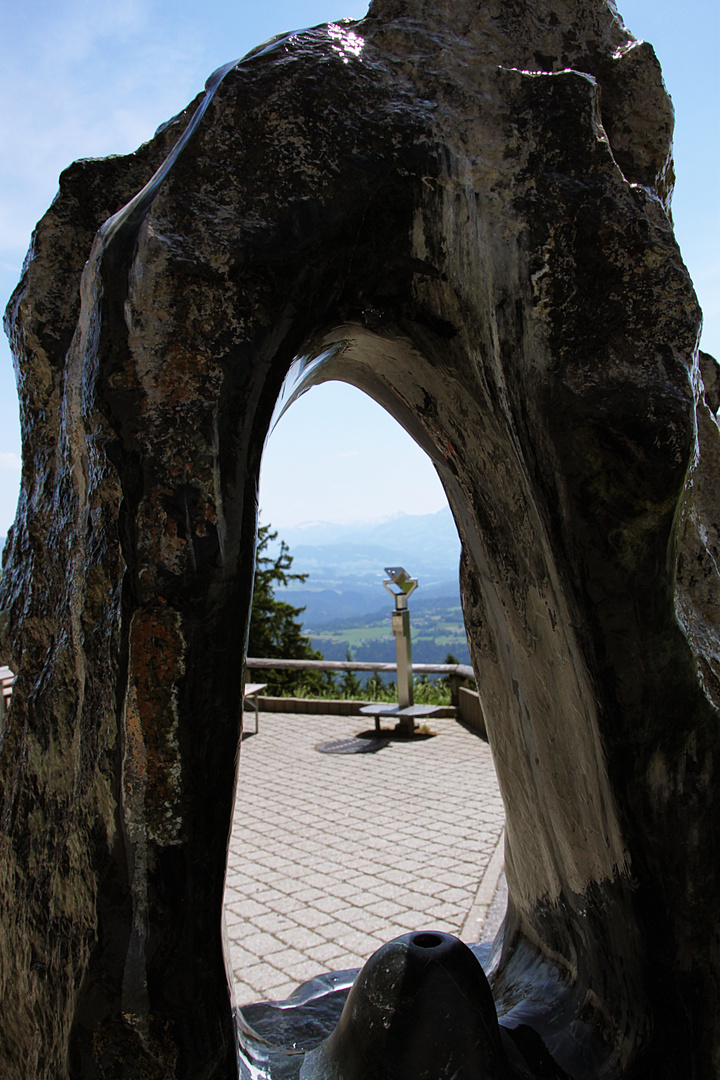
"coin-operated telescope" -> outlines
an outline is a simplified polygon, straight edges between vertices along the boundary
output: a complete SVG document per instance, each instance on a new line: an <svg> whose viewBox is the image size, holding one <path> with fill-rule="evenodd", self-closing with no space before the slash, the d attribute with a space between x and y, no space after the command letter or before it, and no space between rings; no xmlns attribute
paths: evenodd
<svg viewBox="0 0 720 1080"><path fill-rule="evenodd" d="M386 567L385 572L389 578L382 583L395 600L395 608L392 613L392 631L395 639L397 663L398 704L400 708L405 708L414 704L410 620L408 605L408 598L418 586L418 580L410 577L403 567Z"/></svg>

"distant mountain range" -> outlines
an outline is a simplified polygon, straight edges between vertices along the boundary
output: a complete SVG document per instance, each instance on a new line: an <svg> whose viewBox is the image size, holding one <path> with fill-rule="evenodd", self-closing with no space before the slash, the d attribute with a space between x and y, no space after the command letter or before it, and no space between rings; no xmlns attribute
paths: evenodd
<svg viewBox="0 0 720 1080"><path fill-rule="evenodd" d="M349 542L376 545L390 549L398 546L409 554L438 559L446 564L455 562L459 559L460 543L450 508L446 506L436 513L423 515L412 515L400 513L377 520L351 523L337 523L313 521L279 529L281 536L291 548L303 546L317 547Z"/></svg>
<svg viewBox="0 0 720 1080"><path fill-rule="evenodd" d="M458 575L460 543L450 511L447 507L435 514L423 515L398 514L378 521L347 524L316 522L278 529L279 538L285 541L293 558L292 571L309 575L305 584L282 590L282 598L295 605L305 607L303 622L307 632L325 629L338 621L367 616L392 607L392 601L383 587L385 567L401 565L419 581L419 586L410 603L411 607L431 598L444 597L456 604L459 596Z"/></svg>

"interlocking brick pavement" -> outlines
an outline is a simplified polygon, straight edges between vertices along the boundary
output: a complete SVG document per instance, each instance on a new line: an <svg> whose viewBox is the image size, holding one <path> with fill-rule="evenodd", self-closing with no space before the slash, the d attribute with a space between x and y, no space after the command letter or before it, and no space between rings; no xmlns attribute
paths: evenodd
<svg viewBox="0 0 720 1080"><path fill-rule="evenodd" d="M225 913L238 1004L287 996L300 983L324 971L360 967L380 945L398 935L422 928L451 932L471 942L479 939L502 861L500 843L505 817L488 745L453 720L432 719L433 738L408 742L394 741L378 752L346 755L319 753L315 746L328 741L352 738L368 724L360 717L260 713L260 733L243 740L225 897ZM490 864L491 892L483 877Z"/></svg>

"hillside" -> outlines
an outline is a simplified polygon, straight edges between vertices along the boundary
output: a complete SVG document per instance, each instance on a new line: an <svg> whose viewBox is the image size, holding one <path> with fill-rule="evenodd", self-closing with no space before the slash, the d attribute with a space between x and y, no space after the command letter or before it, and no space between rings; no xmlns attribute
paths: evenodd
<svg viewBox="0 0 720 1080"><path fill-rule="evenodd" d="M321 630L341 619L363 620L393 605L382 584L385 566L403 565L411 575L419 579L419 587L411 601L413 608L426 599L445 598L459 604L458 575L460 544L448 507L436 514L415 516L399 514L383 521L350 525L316 522L279 530L293 557L293 571L310 575L305 584L283 591L283 598L296 605L305 607L304 621L306 629Z"/></svg>
<svg viewBox="0 0 720 1080"><path fill-rule="evenodd" d="M422 602L414 594L410 602L413 659L415 663L443 663L450 652L462 663L471 663L463 622L459 598L445 597L429 598ZM321 651L326 659L343 660L349 647L354 660L394 662L396 658L395 645L391 630L390 613L393 604L388 596L388 605L364 616L340 620L317 630L305 625L305 632L311 636L313 646Z"/></svg>
<svg viewBox="0 0 720 1080"><path fill-rule="evenodd" d="M356 660L395 661L395 649L389 620L393 601L383 587L386 566L403 565L420 583L410 602L414 662L443 662L450 651L462 662L470 662L460 605L458 578L460 544L451 514L448 507L436 514L415 516L399 514L381 521L349 525L319 522L278 530L293 555L293 571L309 574L306 583L282 590L282 599L305 609L302 619L305 631L327 659L344 659L348 646Z"/></svg>

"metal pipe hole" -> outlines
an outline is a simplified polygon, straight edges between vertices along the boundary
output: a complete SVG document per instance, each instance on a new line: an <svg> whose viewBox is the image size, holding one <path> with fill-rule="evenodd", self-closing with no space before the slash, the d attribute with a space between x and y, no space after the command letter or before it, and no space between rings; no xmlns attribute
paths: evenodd
<svg viewBox="0 0 720 1080"><path fill-rule="evenodd" d="M442 943L443 939L440 935L433 933L428 933L426 932L417 934L413 939L413 944L421 948L427 949L436 947Z"/></svg>

